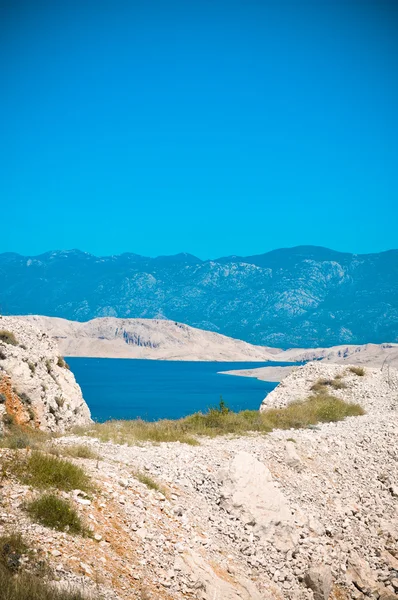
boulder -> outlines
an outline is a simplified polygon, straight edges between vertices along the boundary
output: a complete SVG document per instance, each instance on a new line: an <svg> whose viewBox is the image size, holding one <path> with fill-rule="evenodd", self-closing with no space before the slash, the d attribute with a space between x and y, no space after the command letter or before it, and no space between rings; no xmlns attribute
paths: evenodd
<svg viewBox="0 0 398 600"><path fill-rule="evenodd" d="M314 600L328 600L331 593L333 582L332 575L330 567L323 565L311 567L305 575L304 580L307 587L313 591L314 596Z"/></svg>
<svg viewBox="0 0 398 600"><path fill-rule="evenodd" d="M274 483L269 469L253 455L242 450L232 459L227 468L220 471L219 475L222 485L220 504L227 512L237 517L246 525L252 525L255 534L264 540L271 541L280 551L286 551L293 548L297 542L297 533L295 529L292 514L288 504L283 494Z"/></svg>

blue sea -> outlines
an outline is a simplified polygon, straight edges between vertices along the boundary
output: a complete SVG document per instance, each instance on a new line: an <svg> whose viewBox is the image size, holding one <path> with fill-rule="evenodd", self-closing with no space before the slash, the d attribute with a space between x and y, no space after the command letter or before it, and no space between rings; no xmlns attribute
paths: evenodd
<svg viewBox="0 0 398 600"><path fill-rule="evenodd" d="M175 419L200 411L205 411L210 407L218 405L221 396L231 410L237 411L247 409L258 409L263 399L278 384L258 380L251 377L241 377L219 374L220 371L254 368L265 366L282 366L288 363L217 362L167 361L128 359L66 358L81 388L94 420L101 422L110 419L131 419L140 418L151 421L164 418Z"/></svg>

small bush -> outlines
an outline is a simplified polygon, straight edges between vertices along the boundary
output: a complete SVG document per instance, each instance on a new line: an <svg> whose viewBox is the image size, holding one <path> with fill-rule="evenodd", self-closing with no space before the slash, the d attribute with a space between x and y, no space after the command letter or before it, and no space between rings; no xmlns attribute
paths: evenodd
<svg viewBox="0 0 398 600"><path fill-rule="evenodd" d="M5 404L6 402L6 396L2 393L0 393L0 404Z"/></svg>
<svg viewBox="0 0 398 600"><path fill-rule="evenodd" d="M12 332L5 330L0 330L0 341L4 342L4 343L16 346L18 345L18 342L15 336Z"/></svg>
<svg viewBox="0 0 398 600"><path fill-rule="evenodd" d="M61 531L65 531L74 534L79 534L85 536L91 535L89 531L83 524L76 510L69 501L63 499L53 494L46 494L27 504L26 509L30 517L35 521L47 527Z"/></svg>
<svg viewBox="0 0 398 600"><path fill-rule="evenodd" d="M13 573L19 569L20 565L20 560L22 556L28 553L29 549L26 543L23 539L20 533L10 532L12 533L0 535L0 568L6 569Z"/></svg>
<svg viewBox="0 0 398 600"><path fill-rule="evenodd" d="M5 426L9 427L13 425L14 421L14 417L11 415L7 413L4 413L2 417L2 421Z"/></svg>
<svg viewBox="0 0 398 600"><path fill-rule="evenodd" d="M46 359L45 364L47 372L51 375L52 373L52 364L50 360L51 359Z"/></svg>
<svg viewBox="0 0 398 600"><path fill-rule="evenodd" d="M32 403L31 398L24 392L20 393L18 395L22 403L29 405L33 404Z"/></svg>
<svg viewBox="0 0 398 600"><path fill-rule="evenodd" d="M34 373L35 375L36 368L35 364L31 362L29 362L27 363L33 377Z"/></svg>
<svg viewBox="0 0 398 600"><path fill-rule="evenodd" d="M165 488L164 488L159 484L150 476L147 474L140 471L138 471L133 473L134 477L139 481L148 487L149 489L157 491L162 493L163 495L167 495L166 492Z"/></svg>
<svg viewBox="0 0 398 600"><path fill-rule="evenodd" d="M355 366L350 366L349 369L350 372L355 374L358 376L364 376L365 374L365 370L363 367Z"/></svg>
<svg viewBox="0 0 398 600"><path fill-rule="evenodd" d="M82 468L67 460L63 459L37 451L33 451L29 457L16 465L14 470L15 474L22 482L35 488L42 489L55 488L60 490L69 491L75 489L79 489L88 492L93 490L92 485L89 478Z"/></svg>
<svg viewBox="0 0 398 600"><path fill-rule="evenodd" d="M327 387L330 387L337 390L342 389L348 388L346 384L342 379L342 375L338 374L333 379L321 378L316 381L311 387L311 391L318 393L322 393L326 391Z"/></svg>
<svg viewBox="0 0 398 600"><path fill-rule="evenodd" d="M62 368L64 368L68 370L70 370L70 368L68 364L64 359L63 357L59 356L57 360L57 365Z"/></svg>

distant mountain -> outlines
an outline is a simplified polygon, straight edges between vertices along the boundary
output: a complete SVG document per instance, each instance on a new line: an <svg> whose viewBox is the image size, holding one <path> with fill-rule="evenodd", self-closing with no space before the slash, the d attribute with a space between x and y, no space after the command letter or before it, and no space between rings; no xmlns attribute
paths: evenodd
<svg viewBox="0 0 398 600"><path fill-rule="evenodd" d="M82 321L104 316L151 318L166 318L248 341L255 344L282 347L306 347L389 342L398 341L398 250L366 255L355 255L312 246L302 246L293 248L276 250L262 255L246 257L231 256L209 261L203 261L189 254L149 258L130 253L108 257L97 257L77 250L49 252L39 256L24 257L13 253L0 254L0 311L4 314L40 314Z"/></svg>

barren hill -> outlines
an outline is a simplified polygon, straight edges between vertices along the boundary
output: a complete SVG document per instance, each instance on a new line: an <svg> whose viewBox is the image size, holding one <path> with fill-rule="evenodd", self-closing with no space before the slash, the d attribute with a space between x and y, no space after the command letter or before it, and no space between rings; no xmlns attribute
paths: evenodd
<svg viewBox="0 0 398 600"><path fill-rule="evenodd" d="M39 316L26 316L17 318L33 323L58 342L60 353L64 356L131 358L140 358L170 360L254 361L264 361L275 360L277 349L257 346L216 333L198 329L173 321L150 319L119 319L111 317L99 318L83 323L58 318Z"/></svg>

